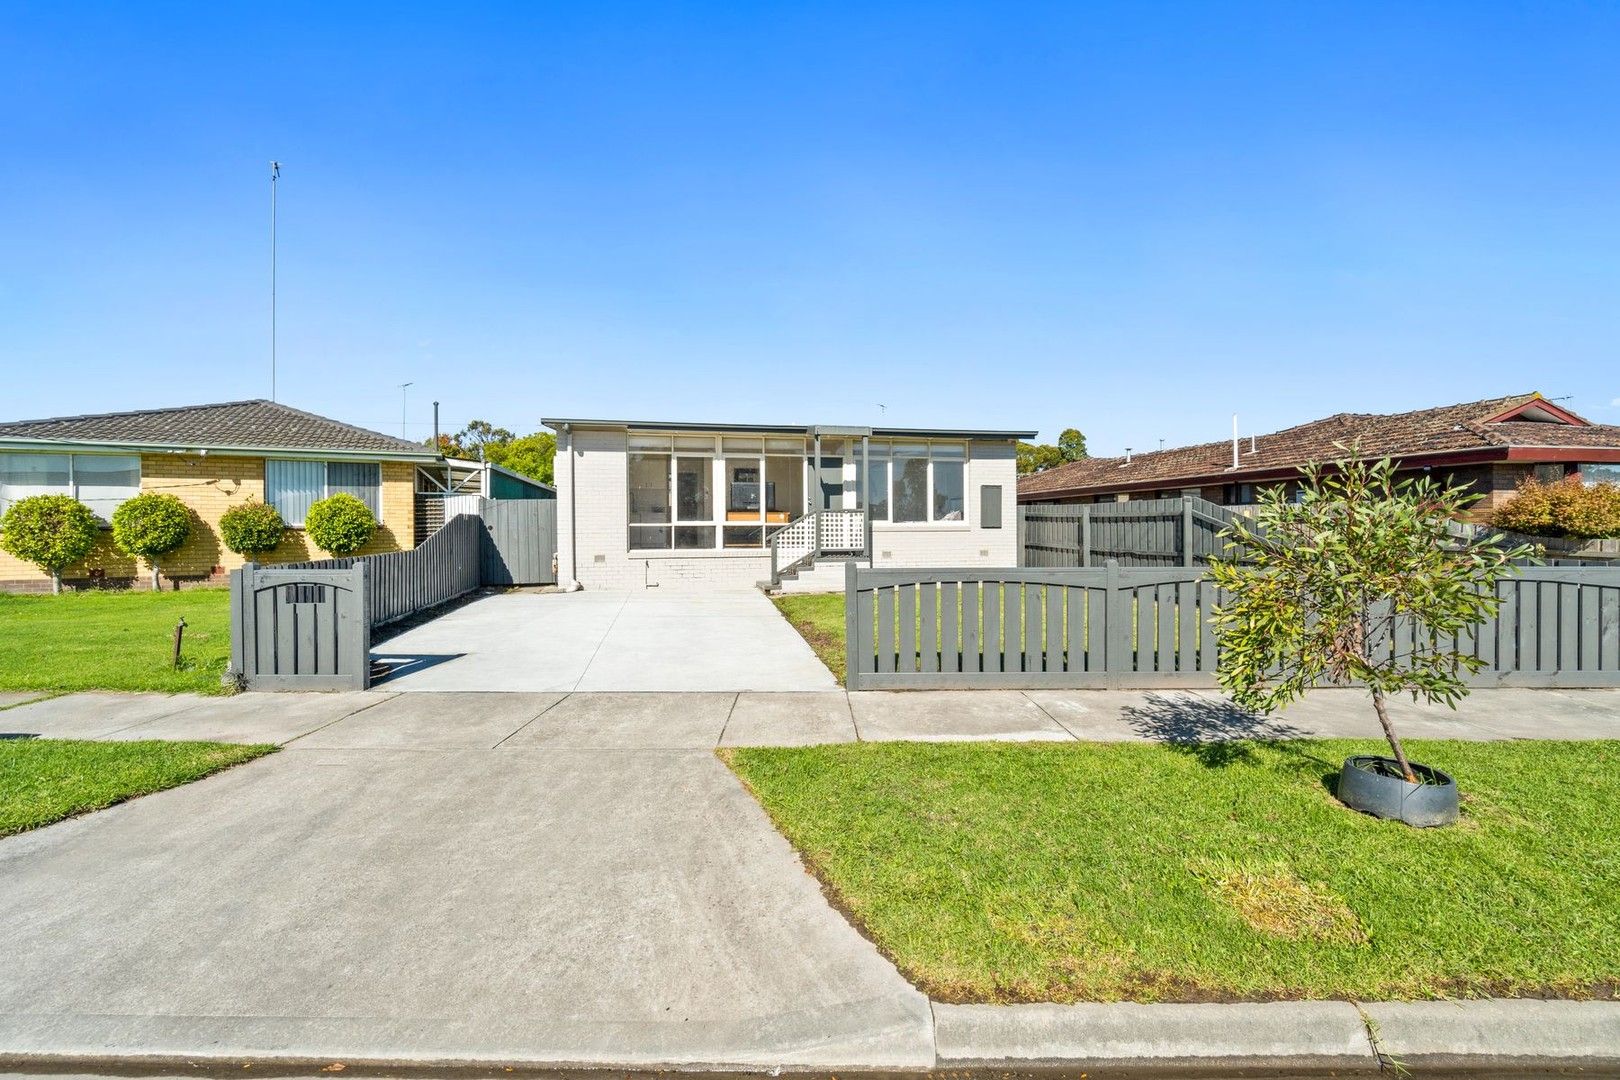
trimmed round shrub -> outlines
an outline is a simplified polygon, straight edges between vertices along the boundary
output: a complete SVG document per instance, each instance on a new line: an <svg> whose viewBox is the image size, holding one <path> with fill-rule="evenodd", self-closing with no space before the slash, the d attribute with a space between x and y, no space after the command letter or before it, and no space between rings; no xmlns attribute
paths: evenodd
<svg viewBox="0 0 1620 1080"><path fill-rule="evenodd" d="M159 565L162 557L174 551L184 543L191 529L191 513L184 503L174 495L157 492L145 492L125 501L112 513L113 541L122 552L143 559L151 569L154 590L158 585Z"/></svg>
<svg viewBox="0 0 1620 1080"><path fill-rule="evenodd" d="M287 526L276 507L255 500L251 500L224 511L219 522L220 532L224 545L234 553L245 556L253 556L274 550L281 542Z"/></svg>
<svg viewBox="0 0 1620 1080"><path fill-rule="evenodd" d="M305 518L305 532L321 550L335 556L351 555L369 543L377 531L378 523L371 511L359 498L347 493L338 493L316 502L309 508Z"/></svg>
<svg viewBox="0 0 1620 1080"><path fill-rule="evenodd" d="M60 571L86 557L94 547L99 531L99 522L86 505L67 495L37 495L16 500L0 520L0 548L17 558L32 564L51 575L54 592L60 592Z"/></svg>
<svg viewBox="0 0 1620 1080"><path fill-rule="evenodd" d="M1530 535L1584 539L1620 537L1620 486L1605 483L1588 486L1574 476L1546 485L1531 478L1522 483L1514 496L1493 514L1492 521L1496 527Z"/></svg>

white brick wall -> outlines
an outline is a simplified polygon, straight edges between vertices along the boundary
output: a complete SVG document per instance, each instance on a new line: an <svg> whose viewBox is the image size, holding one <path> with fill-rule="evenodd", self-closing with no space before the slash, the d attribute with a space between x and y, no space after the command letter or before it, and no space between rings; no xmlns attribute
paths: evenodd
<svg viewBox="0 0 1620 1080"><path fill-rule="evenodd" d="M566 585L571 571L582 587L602 590L708 588L746 588L769 578L769 554L707 553L629 554L627 536L628 507L626 433L612 430L577 429L560 435L557 465L559 577ZM966 479L969 508L967 524L874 525L874 566L1016 566L1016 467L1012 445L974 442L970 450ZM981 527L981 486L998 483L1002 488L1002 528L988 530Z"/></svg>

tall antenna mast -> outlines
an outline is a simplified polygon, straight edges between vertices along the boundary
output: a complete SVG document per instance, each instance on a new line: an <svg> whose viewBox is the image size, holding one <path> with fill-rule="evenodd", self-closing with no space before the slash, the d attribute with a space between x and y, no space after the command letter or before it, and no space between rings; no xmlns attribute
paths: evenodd
<svg viewBox="0 0 1620 1080"><path fill-rule="evenodd" d="M275 401L277 397L277 362L276 317L277 313L276 292L277 246L277 191L280 166L278 161L271 161L270 166L271 223L270 233L271 265L270 283L271 287L270 333L271 355L271 400Z"/></svg>

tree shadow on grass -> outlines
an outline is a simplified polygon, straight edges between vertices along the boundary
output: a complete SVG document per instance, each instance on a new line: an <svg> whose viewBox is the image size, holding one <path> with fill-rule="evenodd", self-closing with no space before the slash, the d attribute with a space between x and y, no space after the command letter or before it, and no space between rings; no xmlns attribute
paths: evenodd
<svg viewBox="0 0 1620 1080"><path fill-rule="evenodd" d="M1244 710L1228 701L1203 698L1187 694L1148 694L1141 705L1127 706L1121 715L1136 733L1193 758L1207 768L1221 768L1236 764L1253 764L1261 761L1257 749L1262 745L1298 766L1333 764L1310 750L1309 732L1278 719Z"/></svg>

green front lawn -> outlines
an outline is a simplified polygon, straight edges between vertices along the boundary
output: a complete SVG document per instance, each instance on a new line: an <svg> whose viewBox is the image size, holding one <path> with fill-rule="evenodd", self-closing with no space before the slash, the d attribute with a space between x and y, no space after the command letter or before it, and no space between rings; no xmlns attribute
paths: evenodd
<svg viewBox="0 0 1620 1080"><path fill-rule="evenodd" d="M1422 831L1356 814L1335 803L1327 785L1345 756L1383 745L1342 740L1178 746L1122 744L865 744L727 751L725 756L845 911L922 990L946 1001L1216 1000L1290 998L1380 999L1478 995L1616 996L1620 970L1620 744L1616 742L1410 742L1411 755L1457 775L1464 795L1464 819L1454 827Z"/></svg>
<svg viewBox="0 0 1620 1080"><path fill-rule="evenodd" d="M843 683L846 675L845 608L843 593L828 594L790 594L771 598L777 608L806 641L839 682Z"/></svg>
<svg viewBox="0 0 1620 1080"><path fill-rule="evenodd" d="M229 591L222 588L201 588L175 592L81 592L56 596L0 594L0 691L56 691L99 690L225 693L221 680L229 659ZM187 621L180 669L171 668L173 629L182 616Z"/></svg>
<svg viewBox="0 0 1620 1080"><path fill-rule="evenodd" d="M37 827L139 796L194 781L222 769L275 751L275 746L222 744L206 742L106 742L41 739L0 739L0 837Z"/></svg>

